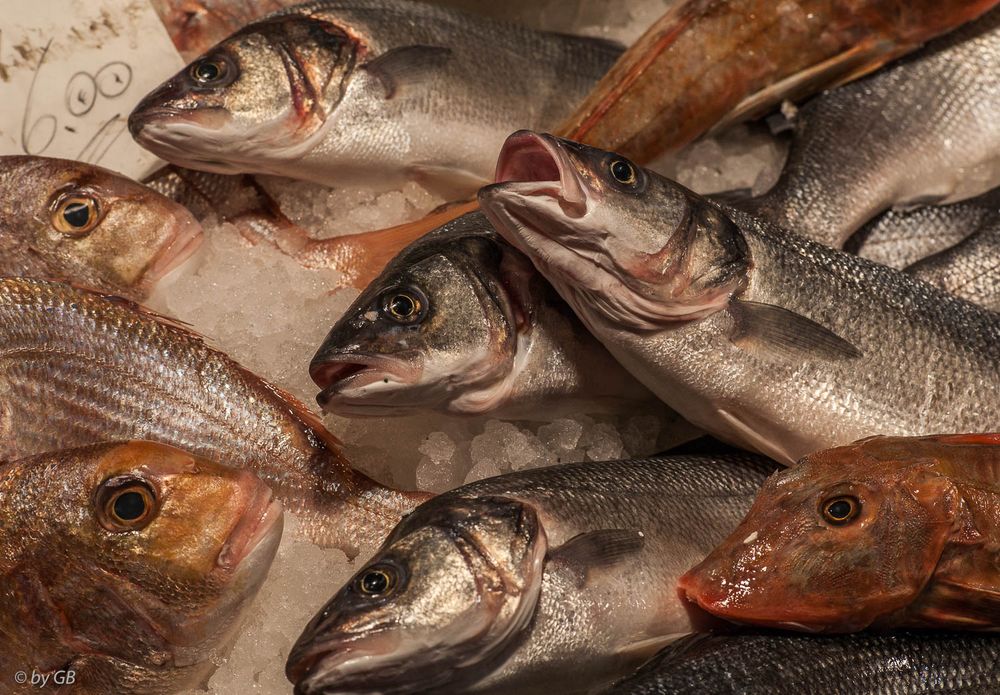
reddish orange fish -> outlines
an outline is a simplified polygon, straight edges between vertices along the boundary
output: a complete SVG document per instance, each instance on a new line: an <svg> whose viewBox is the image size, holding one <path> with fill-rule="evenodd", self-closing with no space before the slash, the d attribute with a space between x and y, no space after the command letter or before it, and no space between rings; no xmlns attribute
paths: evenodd
<svg viewBox="0 0 1000 695"><path fill-rule="evenodd" d="M997 629L1000 620L1000 434L934 436L917 438L877 437L813 454L768 479L744 521L713 553L679 580L680 592L708 612L733 621L816 632L851 632L870 627L933 627L961 629Z"/></svg>

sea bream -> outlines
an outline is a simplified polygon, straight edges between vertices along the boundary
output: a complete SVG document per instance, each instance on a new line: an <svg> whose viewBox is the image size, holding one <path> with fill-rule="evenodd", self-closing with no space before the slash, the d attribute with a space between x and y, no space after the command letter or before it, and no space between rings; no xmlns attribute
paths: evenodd
<svg viewBox="0 0 1000 695"><path fill-rule="evenodd" d="M254 472L272 487L277 497L302 521L303 534L318 543L337 546L352 554L378 544L404 513L426 498L427 494L397 492L350 468L336 440L303 404L239 365L176 322L155 315L127 301L44 281L4 278L0 284L0 459L11 460L45 452L119 439L139 438L170 444L203 457Z"/></svg>
<svg viewBox="0 0 1000 695"><path fill-rule="evenodd" d="M0 161L0 275L35 277L65 281L137 299L143 298L157 281L187 259L202 241L202 227L185 208L141 184L107 170L81 162L32 156L1 156Z"/></svg>
<svg viewBox="0 0 1000 695"><path fill-rule="evenodd" d="M481 212L462 216L409 245L358 298L333 327L309 365L312 378L322 390L317 399L325 411L346 415L397 415L431 408L460 415L502 411L508 416L553 418L554 409L607 411L656 399L630 376L583 327L569 309L523 255L501 239Z"/></svg>
<svg viewBox="0 0 1000 695"><path fill-rule="evenodd" d="M548 127L563 119L624 50L604 40L540 32L450 9L404 0L318 0L271 15L245 27L210 50L142 100L129 118L130 131L140 144L176 165L222 173L272 173L331 185L350 184L390 187L411 179L449 194L470 194L491 177L496 150L513 127Z"/></svg>
<svg viewBox="0 0 1000 695"><path fill-rule="evenodd" d="M738 622L814 632L852 632L871 627L884 628L903 627L996 630L1000 625L1000 565L997 558L1000 545L1000 434L959 434L918 438L874 437L851 445L811 454L791 468L771 476L745 519L719 547L681 578L679 586L684 596L712 614Z"/></svg>
<svg viewBox="0 0 1000 695"><path fill-rule="evenodd" d="M946 431L990 431L1000 418L1000 316L899 272L827 247L700 196L617 155L547 136L521 132L510 137L498 161L497 184L480 191L480 204L498 231L530 258L590 330L633 375L689 421L728 442L765 453L789 465L811 451L851 442L874 433L914 435Z"/></svg>
<svg viewBox="0 0 1000 695"><path fill-rule="evenodd" d="M0 465L0 676L3 693L71 692L88 695L165 693L200 688L217 665L213 655L229 646L244 612L261 586L277 550L282 528L282 507L257 477L158 443L131 441L54 452Z"/></svg>
<svg viewBox="0 0 1000 695"><path fill-rule="evenodd" d="M825 244L840 248L854 232L883 210L933 202L943 204L975 196L1000 184L1000 122L988 116L1000 108L1000 10L993 10L985 16L933 42L919 52L867 78L822 95L805 104L794 117L794 137L787 163L778 182L767 194L742 205L744 209Z"/></svg>
<svg viewBox="0 0 1000 695"><path fill-rule="evenodd" d="M686 563L700 559L749 507L750 499L776 463L745 453L727 456L684 456L554 466L482 480L438 496L415 510L395 529L375 556L334 596L305 629L289 656L287 671L298 695L329 693L585 693L629 672L664 644L693 629L692 620L673 588Z"/></svg>

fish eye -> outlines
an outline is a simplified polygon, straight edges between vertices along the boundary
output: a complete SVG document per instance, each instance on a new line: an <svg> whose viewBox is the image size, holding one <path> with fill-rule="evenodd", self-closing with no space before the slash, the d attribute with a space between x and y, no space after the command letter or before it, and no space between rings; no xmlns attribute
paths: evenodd
<svg viewBox="0 0 1000 695"><path fill-rule="evenodd" d="M98 517L104 527L111 531L118 532L138 530L148 525L158 510L158 499L155 490L145 481L137 477L125 476L104 481L98 490L97 497L97 505Z"/></svg>
<svg viewBox="0 0 1000 695"><path fill-rule="evenodd" d="M384 293L382 301L382 311L383 315L398 323L409 324L419 322L425 316L427 303L422 293L412 288L406 289L394 289Z"/></svg>
<svg viewBox="0 0 1000 695"><path fill-rule="evenodd" d="M822 515L827 522L836 525L843 525L851 521L859 515L861 508L861 503L855 496L839 496L825 500L821 505Z"/></svg>
<svg viewBox="0 0 1000 695"><path fill-rule="evenodd" d="M70 194L58 198L52 208L51 221L54 228L65 235L80 237L89 234L101 220L101 211L97 199L91 195L81 194Z"/></svg>
<svg viewBox="0 0 1000 695"><path fill-rule="evenodd" d="M638 178L636 169L634 165L625 159L614 159L611 163L609 167L612 177L618 182L624 185L634 185Z"/></svg>
<svg viewBox="0 0 1000 695"><path fill-rule="evenodd" d="M209 86L220 82L228 75L230 68L227 60L217 56L211 56L199 60L193 63L189 69L189 75L197 84Z"/></svg>
<svg viewBox="0 0 1000 695"><path fill-rule="evenodd" d="M372 597L379 597L387 595L396 587L398 578L396 571L393 567L382 565L376 565L367 569L359 575L355 583L357 589L361 594Z"/></svg>

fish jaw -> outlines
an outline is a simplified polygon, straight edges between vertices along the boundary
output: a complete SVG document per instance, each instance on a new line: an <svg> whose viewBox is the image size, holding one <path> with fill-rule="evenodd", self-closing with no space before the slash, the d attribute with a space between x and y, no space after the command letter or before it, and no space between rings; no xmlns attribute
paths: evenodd
<svg viewBox="0 0 1000 695"><path fill-rule="evenodd" d="M407 360L395 357L354 354L340 354L314 359L310 367L310 376L322 390L317 396L317 402L326 413L361 415L377 415L381 409L390 407L371 402L374 396L390 397L394 393L406 391L418 385L423 370L417 359Z"/></svg>
<svg viewBox="0 0 1000 695"><path fill-rule="evenodd" d="M166 276L185 263L200 247L204 239L204 232L199 222L187 210L177 211L166 229L166 241L147 267L139 283L145 287L150 288Z"/></svg>

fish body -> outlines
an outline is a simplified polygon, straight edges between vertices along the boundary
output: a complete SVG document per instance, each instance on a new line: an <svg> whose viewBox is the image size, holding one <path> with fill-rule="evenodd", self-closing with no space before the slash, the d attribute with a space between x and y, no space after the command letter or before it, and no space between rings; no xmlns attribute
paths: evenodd
<svg viewBox="0 0 1000 695"><path fill-rule="evenodd" d="M831 695L919 695L990 695L1000 690L1000 637L958 632L903 631L839 636L811 636L782 633L693 635L670 646L636 673L607 690L604 695Z"/></svg>
<svg viewBox="0 0 1000 695"><path fill-rule="evenodd" d="M896 271L810 241L736 210L710 202L675 183L641 169L619 156L547 136L522 133L511 136L498 162L498 184L480 191L481 206L500 233L529 257L590 330L631 373L686 419L720 438L790 464L811 451L847 443L875 433L914 435L946 431L990 431L1000 416L1000 317Z"/></svg>
<svg viewBox="0 0 1000 695"><path fill-rule="evenodd" d="M1000 68L1000 12L992 11L980 19L932 43L918 53L867 78L815 98L800 109L794 119L795 135L787 162L778 182L768 193L743 205L748 211L828 245L840 248L855 231L883 210L925 203L948 203L981 194L1000 183L1000 159L995 154L1000 144L1000 124L982 115L1000 109L1000 86L994 78Z"/></svg>
<svg viewBox="0 0 1000 695"><path fill-rule="evenodd" d="M409 245L358 298L333 327L309 367L314 380L324 390L317 398L326 411L350 415L391 415L430 409L465 415L501 411L525 417L552 416L554 406L576 412L585 406L606 408L656 399L624 371L583 327L526 258L502 240L480 212L463 216Z"/></svg>
<svg viewBox="0 0 1000 695"><path fill-rule="evenodd" d="M308 625L290 655L287 672L300 695L323 693L522 692L585 692L628 672L666 642L692 629L691 619L672 589L679 570L727 531L775 463L746 454L732 456L676 457L556 466L482 480L438 496L413 512L396 528L381 549Z"/></svg>
<svg viewBox="0 0 1000 695"><path fill-rule="evenodd" d="M339 444L301 403L241 367L188 330L132 304L55 283L8 278L0 280L0 442L0 457L7 460L114 439L141 438L173 445L200 456L250 470L267 482L289 510L302 517L305 534L322 544L339 546L350 552L380 541L402 514L420 499L382 486L350 468L340 452Z"/></svg>
<svg viewBox="0 0 1000 695"><path fill-rule="evenodd" d="M956 245L921 260L907 268L906 273L942 288L957 296L996 312L1000 310L1000 218L995 217Z"/></svg>
<svg viewBox="0 0 1000 695"><path fill-rule="evenodd" d="M49 688L87 694L173 692L201 686L215 666L210 656L231 641L243 612L262 583L276 551L282 528L282 507L257 477L161 444L132 441L47 453L0 466L0 673L5 694L39 692L39 678L46 677ZM31 674L36 680L19 679L18 674Z"/></svg>
<svg viewBox="0 0 1000 695"><path fill-rule="evenodd" d="M995 630L1000 623L1000 606L996 598L1000 582L998 505L1000 496L1000 434L970 434L916 438L876 437L807 456L795 466L770 477L746 518L718 548L681 578L679 585L685 596L707 611L730 620L814 632L853 632L869 627L909 627Z"/></svg>
<svg viewBox="0 0 1000 695"><path fill-rule="evenodd" d="M151 0L151 4L159 16L176 48L185 60L190 61L244 26L270 13L298 4L299 0Z"/></svg>
<svg viewBox="0 0 1000 695"><path fill-rule="evenodd" d="M495 151L513 126L553 124L561 120L620 54L621 48L600 40L540 32L440 7L400 0L330 0L307 3L269 16L238 31L151 93L136 107L129 120L131 132L140 144L175 164L220 173L271 173L333 185L346 183L386 187L412 179L443 192L470 194L491 177Z"/></svg>
<svg viewBox="0 0 1000 695"><path fill-rule="evenodd" d="M80 162L32 156L1 156L0 161L0 274L61 280L138 299L145 296L157 280L188 258L200 244L203 229L186 209L141 184L104 169Z"/></svg>

